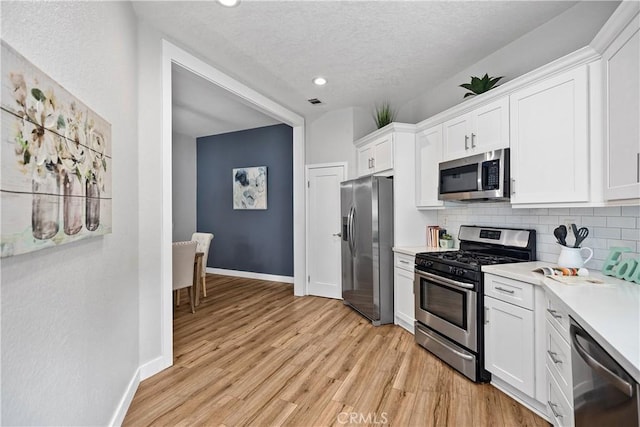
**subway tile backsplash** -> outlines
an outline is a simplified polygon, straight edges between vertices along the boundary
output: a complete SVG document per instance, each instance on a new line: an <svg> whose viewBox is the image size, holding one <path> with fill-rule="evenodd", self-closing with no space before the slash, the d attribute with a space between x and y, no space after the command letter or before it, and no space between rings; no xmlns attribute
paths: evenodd
<svg viewBox="0 0 640 427"><path fill-rule="evenodd" d="M567 219L575 219L577 227L585 226L591 232L582 245L593 249L594 257L585 266L590 269L600 270L609 252L609 248L616 246L630 247L634 253L624 254L625 258L638 258L640 251L640 206L589 208L551 208L513 209L510 205L503 203L482 203L458 207L449 206L438 212L438 223L456 237L460 225L479 225L521 228L531 228L537 230L537 260L556 263L561 249L553 235L553 230ZM569 243L573 243L573 235L567 238Z"/></svg>

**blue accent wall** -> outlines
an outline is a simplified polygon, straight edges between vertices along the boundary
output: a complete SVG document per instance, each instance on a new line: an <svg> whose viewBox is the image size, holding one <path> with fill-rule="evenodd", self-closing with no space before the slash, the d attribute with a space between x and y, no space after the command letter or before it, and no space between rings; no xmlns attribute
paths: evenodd
<svg viewBox="0 0 640 427"><path fill-rule="evenodd" d="M293 148L292 127L282 124L248 130L197 138L197 231L215 234L206 266L210 267L293 277ZM267 166L267 210L233 210L233 168Z"/></svg>

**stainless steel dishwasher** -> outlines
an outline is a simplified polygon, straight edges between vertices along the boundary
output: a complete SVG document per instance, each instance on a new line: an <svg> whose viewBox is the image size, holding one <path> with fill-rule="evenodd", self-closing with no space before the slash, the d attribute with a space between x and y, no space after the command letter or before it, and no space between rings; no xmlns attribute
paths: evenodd
<svg viewBox="0 0 640 427"><path fill-rule="evenodd" d="M574 406L574 418L576 427L596 426L639 426L640 386L575 320L571 318L570 332L572 344L572 367Z"/></svg>

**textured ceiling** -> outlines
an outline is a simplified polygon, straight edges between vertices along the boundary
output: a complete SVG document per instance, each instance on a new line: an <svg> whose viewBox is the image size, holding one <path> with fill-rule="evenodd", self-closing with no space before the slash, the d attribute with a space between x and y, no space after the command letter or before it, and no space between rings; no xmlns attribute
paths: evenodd
<svg viewBox="0 0 640 427"><path fill-rule="evenodd" d="M476 1L470 2L448 1L252 1L244 0L237 8L224 8L214 1L196 2L171 1L149 2L133 2L137 15L217 68L294 111L309 118L325 111L351 106L370 108L375 104L387 100L399 106L432 87L573 6L576 2L554 1ZM325 87L315 87L310 80L317 75L325 76L329 82ZM325 104L313 107L306 100L316 96Z"/></svg>

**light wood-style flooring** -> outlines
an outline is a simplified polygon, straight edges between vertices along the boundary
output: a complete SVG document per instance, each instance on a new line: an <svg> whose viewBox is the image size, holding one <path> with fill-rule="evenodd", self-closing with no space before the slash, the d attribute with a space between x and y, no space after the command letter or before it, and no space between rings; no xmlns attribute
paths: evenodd
<svg viewBox="0 0 640 427"><path fill-rule="evenodd" d="M140 383L124 422L124 426L191 426L196 425L219 426L322 426L337 425L453 426L549 426L545 421L490 385L475 385L414 343L413 335L395 325L375 327L340 301L315 297L294 297L291 285L255 280L209 275L207 281L208 295L192 315L186 297L174 313L174 366Z"/></svg>

